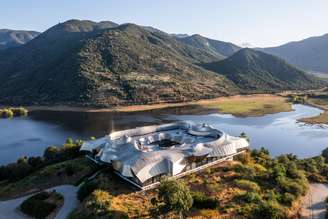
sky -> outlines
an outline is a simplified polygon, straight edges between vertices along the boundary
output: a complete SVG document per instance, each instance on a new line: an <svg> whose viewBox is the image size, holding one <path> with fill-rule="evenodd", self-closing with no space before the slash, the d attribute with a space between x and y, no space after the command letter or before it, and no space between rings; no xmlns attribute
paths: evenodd
<svg viewBox="0 0 328 219"><path fill-rule="evenodd" d="M43 31L56 24L71 19L83 19L97 21L108 20L118 23L135 23L141 25L152 26L169 33L200 34L207 37L219 40L231 42L239 45L246 43L259 47L277 46L290 41L295 41L328 33L328 0L276 0L272 1L260 0L0 0L0 28Z"/></svg>

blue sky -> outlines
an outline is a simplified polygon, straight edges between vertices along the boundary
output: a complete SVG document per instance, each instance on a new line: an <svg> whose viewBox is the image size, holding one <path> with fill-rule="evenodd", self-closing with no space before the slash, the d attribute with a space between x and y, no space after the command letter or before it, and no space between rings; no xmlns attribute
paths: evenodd
<svg viewBox="0 0 328 219"><path fill-rule="evenodd" d="M258 0L1 0L0 7L0 28L19 29L25 29L43 31L55 24L72 18L94 20L94 21L109 20L119 23L132 23L153 26L169 33L185 33L190 34L197 33L212 38L239 44L247 42L255 46L272 46L317 35L328 33L328 0L276 0L272 1Z"/></svg>

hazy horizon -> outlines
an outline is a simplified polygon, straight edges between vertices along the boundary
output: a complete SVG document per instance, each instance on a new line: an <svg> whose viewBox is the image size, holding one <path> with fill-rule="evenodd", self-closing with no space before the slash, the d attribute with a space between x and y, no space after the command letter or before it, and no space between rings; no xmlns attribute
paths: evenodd
<svg viewBox="0 0 328 219"><path fill-rule="evenodd" d="M256 47L267 47L280 45L288 42L301 40L309 37L322 35L328 33L328 29L324 24L328 19L328 15L325 11L328 6L328 2L323 0L312 2L304 0L291 0L287 2L280 0L272 2L265 2L258 0L248 2L240 0L214 2L210 0L199 1L195 0L182 0L178 2L171 0L160 0L150 2L146 0L135 1L129 0L115 1L111 0L105 1L100 0L90 1L75 0L68 2L63 0L42 2L34 0L24 2L17 0L4 0L0 9L0 29L13 29L43 31L60 22L72 19L99 21L112 21L120 24L125 23L133 23L141 25L154 27L169 33L186 34L199 34L209 38L230 42L240 45L247 43Z"/></svg>

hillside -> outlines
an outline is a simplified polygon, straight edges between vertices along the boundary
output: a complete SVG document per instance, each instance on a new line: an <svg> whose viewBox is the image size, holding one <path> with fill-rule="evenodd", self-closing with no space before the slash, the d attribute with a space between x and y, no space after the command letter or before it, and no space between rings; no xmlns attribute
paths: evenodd
<svg viewBox="0 0 328 219"><path fill-rule="evenodd" d="M226 57L230 56L236 52L241 49L241 48L231 43L210 39L202 36L198 34L193 34L195 35L183 37L179 36L175 38L179 41L183 43L197 48L206 50L212 54L219 57L219 58L223 59Z"/></svg>
<svg viewBox="0 0 328 219"><path fill-rule="evenodd" d="M238 89L234 84L222 76L198 67L195 63L213 62L218 58L202 50L179 43L175 39L164 34L148 31L141 27L131 24L120 25L110 22L97 23L89 21L71 20L54 26L23 46L0 51L0 80L3 82L0 87L0 103L5 104L60 104L106 106L143 103L181 101L208 98L237 93Z"/></svg>
<svg viewBox="0 0 328 219"><path fill-rule="evenodd" d="M242 89L246 91L254 91L263 92L293 89L313 89L318 88L324 84L317 79L294 67L283 60L277 57L258 51L246 48L239 51L230 57L222 61L204 64L203 67L222 74L239 86Z"/></svg>
<svg viewBox="0 0 328 219"><path fill-rule="evenodd" d="M260 50L272 54L276 55L284 59L290 63L302 69L317 72L328 73L328 34L317 37L313 37L300 41L292 42L276 47L264 48Z"/></svg>
<svg viewBox="0 0 328 219"><path fill-rule="evenodd" d="M0 50L12 47L15 47L24 44L39 35L41 33L34 31L14 30L4 29L0 29Z"/></svg>

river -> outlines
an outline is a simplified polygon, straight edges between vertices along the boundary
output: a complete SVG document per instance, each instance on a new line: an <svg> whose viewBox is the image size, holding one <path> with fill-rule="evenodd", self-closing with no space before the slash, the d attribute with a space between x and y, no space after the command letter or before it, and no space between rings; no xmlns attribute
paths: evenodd
<svg viewBox="0 0 328 219"><path fill-rule="evenodd" d="M328 147L328 127L316 125L308 125L297 122L297 119L307 117L315 116L322 112L321 110L313 107L301 105L293 105L294 111L265 115L266 116L241 118L226 114L220 114L213 110L203 109L196 107L180 107L139 112L126 113L112 112L70 112L48 111L34 111L30 113L28 117L8 119L0 119L0 165L12 162L25 155L30 156L41 155L46 147L50 145L60 145L69 137L76 139L87 139L92 136L99 137L113 131L131 128L139 126L157 124L171 121L186 120L193 121L199 123L208 123L221 130L233 135L238 135L242 132L247 133L251 140L251 147L254 148L266 147L274 157L280 154L291 153L295 154L301 158L319 155L324 148Z"/></svg>

